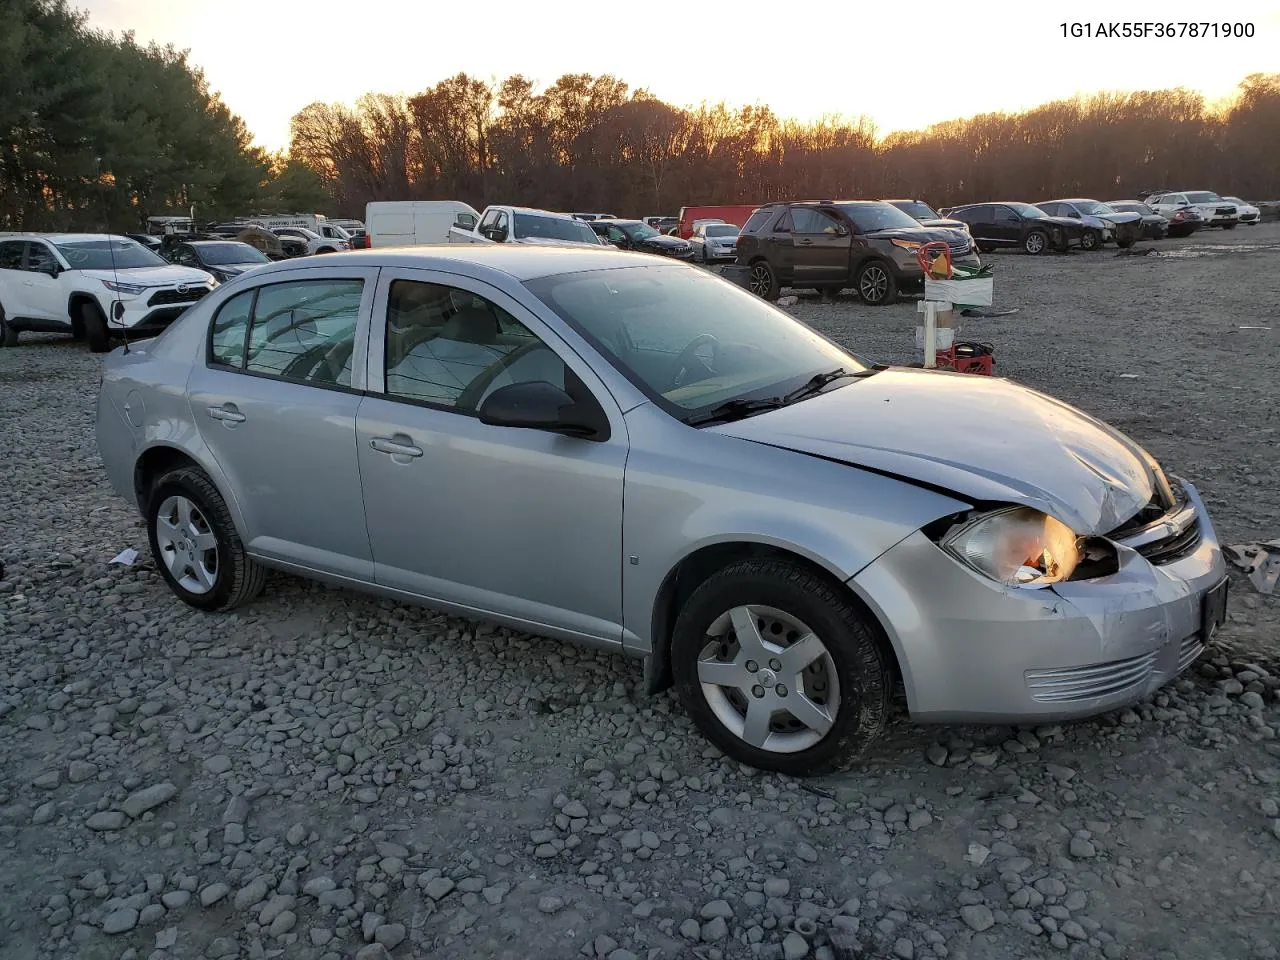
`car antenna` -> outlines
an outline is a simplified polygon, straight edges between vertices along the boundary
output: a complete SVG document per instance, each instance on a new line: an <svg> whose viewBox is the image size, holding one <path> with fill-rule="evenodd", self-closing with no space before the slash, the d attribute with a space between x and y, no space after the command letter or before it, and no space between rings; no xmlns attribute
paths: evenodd
<svg viewBox="0 0 1280 960"><path fill-rule="evenodd" d="M111 259L113 282L117 289L112 292L119 296L119 286L118 271L106 203L103 207L104 221L104 229L107 239L109 255ZM129 354L129 344L124 325L120 324L125 354ZM113 315L117 313L117 306L121 307L119 313L123 313L122 303L117 299L113 299L110 312ZM101 186L101 175L102 157L97 157L97 163L99 174L99 186ZM107 316L108 333L114 316Z"/></svg>

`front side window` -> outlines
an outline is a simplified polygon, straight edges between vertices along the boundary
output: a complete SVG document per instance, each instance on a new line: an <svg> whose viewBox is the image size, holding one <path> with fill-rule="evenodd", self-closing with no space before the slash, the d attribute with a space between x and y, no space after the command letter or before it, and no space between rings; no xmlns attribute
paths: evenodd
<svg viewBox="0 0 1280 960"><path fill-rule="evenodd" d="M684 418L736 398L773 397L790 391L818 373L841 368L852 373L864 369L864 364L799 321L742 288L703 271L677 266L637 266L550 276L526 282L526 286L567 323L594 345L618 370L670 414Z"/></svg>
<svg viewBox="0 0 1280 960"><path fill-rule="evenodd" d="M444 285L410 280L393 280L388 293L385 359L385 390L388 397L452 409L472 415L495 389L515 383L545 381L564 389L566 368L559 356L513 316L492 302L473 293Z"/></svg>
<svg viewBox="0 0 1280 960"><path fill-rule="evenodd" d="M221 306L211 327L209 354L211 363L300 383L321 386L350 386L354 344L364 281L336 279L283 282L245 291Z"/></svg>
<svg viewBox="0 0 1280 960"><path fill-rule="evenodd" d="M820 235L834 235L839 233L841 228L833 218L819 211L809 208L792 208L792 215L795 234Z"/></svg>
<svg viewBox="0 0 1280 960"><path fill-rule="evenodd" d="M46 272L54 265L55 261L52 253L43 243L28 243L26 270L34 272Z"/></svg>

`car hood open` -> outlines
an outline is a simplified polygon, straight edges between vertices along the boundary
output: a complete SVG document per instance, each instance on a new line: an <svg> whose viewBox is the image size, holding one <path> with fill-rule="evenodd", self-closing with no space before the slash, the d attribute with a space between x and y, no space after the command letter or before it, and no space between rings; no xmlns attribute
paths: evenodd
<svg viewBox="0 0 1280 960"><path fill-rule="evenodd" d="M958 494L975 501L1012 503L1035 508L1056 517L1080 534L1102 534L1115 529L1149 502L1155 489L1149 456L1127 436L1069 405L1003 379L905 369L888 369L799 403L708 429L735 437L862 467Z"/></svg>

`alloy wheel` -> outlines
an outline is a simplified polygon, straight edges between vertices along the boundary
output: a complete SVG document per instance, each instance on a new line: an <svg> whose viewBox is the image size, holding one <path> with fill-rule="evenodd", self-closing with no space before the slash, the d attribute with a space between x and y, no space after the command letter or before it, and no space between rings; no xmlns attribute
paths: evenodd
<svg viewBox="0 0 1280 960"><path fill-rule="evenodd" d="M217 539L209 523L195 503L186 497L175 495L164 500L156 516L156 535L162 559L173 578L184 590L197 595L205 594L214 588L218 573L218 550Z"/></svg>
<svg viewBox="0 0 1280 960"><path fill-rule="evenodd" d="M772 285L772 275L769 267L764 264L758 264L751 268L750 279L750 290L759 297L767 297Z"/></svg>
<svg viewBox="0 0 1280 960"><path fill-rule="evenodd" d="M1038 233L1033 233L1027 236L1024 246L1027 252L1033 254L1039 254L1044 248L1044 239L1042 235Z"/></svg>
<svg viewBox="0 0 1280 960"><path fill-rule="evenodd" d="M703 697L721 724L734 735L756 749L779 753L794 753L813 747L830 732L840 708L840 686L834 663L824 642L800 620L774 607L744 604L725 612L712 623L696 666Z"/></svg>
<svg viewBox="0 0 1280 960"><path fill-rule="evenodd" d="M859 282L859 293L866 302L872 304L880 303L887 295L889 284L888 272L883 267L874 264L863 269Z"/></svg>

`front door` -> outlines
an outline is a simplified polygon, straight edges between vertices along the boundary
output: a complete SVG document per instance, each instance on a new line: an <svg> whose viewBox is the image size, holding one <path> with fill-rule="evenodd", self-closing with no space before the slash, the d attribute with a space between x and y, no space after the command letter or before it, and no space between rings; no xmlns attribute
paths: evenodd
<svg viewBox="0 0 1280 960"><path fill-rule="evenodd" d="M206 363L194 364L188 385L192 414L213 457L235 491L241 492L246 545L251 553L370 583L373 573L355 445L356 413L362 398L364 348L376 270L348 268L292 281L288 279L249 288L222 304L213 320Z"/></svg>
<svg viewBox="0 0 1280 960"><path fill-rule="evenodd" d="M69 299L65 286L47 272L57 262L54 254L45 243L37 241L27 243L27 258L24 277L26 287L24 297L28 316L34 319L70 324Z"/></svg>
<svg viewBox="0 0 1280 960"><path fill-rule="evenodd" d="M793 207L791 211L794 237L795 285L849 283L849 269L852 238L850 231L829 214L808 207Z"/></svg>
<svg viewBox="0 0 1280 960"><path fill-rule="evenodd" d="M993 238L1003 244L1015 244L1020 242L1023 220L1013 208L1003 205L995 205L992 230Z"/></svg>
<svg viewBox="0 0 1280 960"><path fill-rule="evenodd" d="M374 311L369 365L370 391L358 414L357 443L369 532L378 584L466 609L492 613L569 635L621 642L622 498L627 443L624 423L611 397L582 361L539 320L506 294L481 282L424 270L383 270ZM513 382L546 380L564 388L567 376L577 375L608 413L612 435L603 442L572 438L538 430L485 425L475 415L480 402L494 389Z"/></svg>

